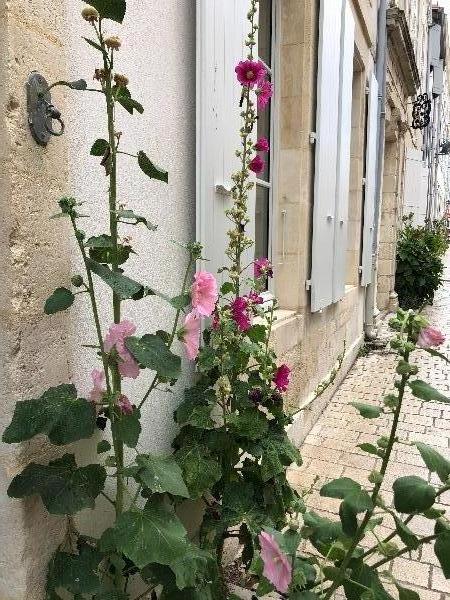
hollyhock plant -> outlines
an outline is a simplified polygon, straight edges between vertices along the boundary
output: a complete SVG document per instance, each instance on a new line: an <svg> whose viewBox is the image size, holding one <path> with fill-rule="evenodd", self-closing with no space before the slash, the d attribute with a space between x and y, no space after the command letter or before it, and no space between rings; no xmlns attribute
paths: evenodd
<svg viewBox="0 0 450 600"><path fill-rule="evenodd" d="M187 356L189 360L195 360L198 355L199 351L200 340L201 320L195 309L193 309L185 318L184 325L179 334L179 338L184 344Z"/></svg>
<svg viewBox="0 0 450 600"><path fill-rule="evenodd" d="M254 147L256 151L264 152L268 152L270 149L270 145L268 140L266 137L263 137L259 138Z"/></svg>
<svg viewBox="0 0 450 600"><path fill-rule="evenodd" d="M134 408L127 396L126 396L122 393L117 400L117 406L121 412L122 414L129 415L133 413L134 409Z"/></svg>
<svg viewBox="0 0 450 600"><path fill-rule="evenodd" d="M268 258L259 258L254 261L254 278L269 277L273 277L273 268L271 263Z"/></svg>
<svg viewBox="0 0 450 600"><path fill-rule="evenodd" d="M211 273L204 271L199 271L194 276L194 282L191 288L192 307L196 311L198 315L209 317L213 313L218 297L217 281Z"/></svg>
<svg viewBox="0 0 450 600"><path fill-rule="evenodd" d="M252 87L261 83L267 73L266 67L264 65L261 61L246 60L244 61L240 61L235 70L239 83L244 86Z"/></svg>
<svg viewBox="0 0 450 600"><path fill-rule="evenodd" d="M258 155L257 155L250 161L249 165L249 169L255 173L255 174L259 174L263 172L265 167L265 161Z"/></svg>
<svg viewBox="0 0 450 600"><path fill-rule="evenodd" d="M98 369L94 369L91 373L93 383L93 387L90 393L89 397L91 401L97 403L101 402L106 391L104 387L105 383L105 374L103 370Z"/></svg>
<svg viewBox="0 0 450 600"><path fill-rule="evenodd" d="M247 297L238 297L231 303L231 309L232 317L236 324L239 330L244 332L249 330L252 324L252 316L249 310L249 303Z"/></svg>
<svg viewBox="0 0 450 600"><path fill-rule="evenodd" d="M111 325L104 341L105 351L109 352L113 349L115 349L120 360L118 360L118 370L122 377L135 379L139 376L140 370L138 364L130 352L125 345L125 340L136 332L136 326L128 320L124 320L119 323Z"/></svg>
<svg viewBox="0 0 450 600"><path fill-rule="evenodd" d="M264 531L258 536L261 549L261 556L264 566L263 574L279 593L286 593L292 580L292 567L291 562L284 552L283 553L274 537Z"/></svg>
<svg viewBox="0 0 450 600"><path fill-rule="evenodd" d="M256 91L257 95L257 105L258 109L263 110L265 109L273 95L273 85L269 80L264 80Z"/></svg>
<svg viewBox="0 0 450 600"><path fill-rule="evenodd" d="M421 330L417 341L417 345L421 348L426 349L442 345L445 341L445 337L441 331L431 326L427 326Z"/></svg>
<svg viewBox="0 0 450 600"><path fill-rule="evenodd" d="M290 381L290 376L291 370L286 364L282 364L275 373L273 380L275 387L278 391L283 392L287 391Z"/></svg>

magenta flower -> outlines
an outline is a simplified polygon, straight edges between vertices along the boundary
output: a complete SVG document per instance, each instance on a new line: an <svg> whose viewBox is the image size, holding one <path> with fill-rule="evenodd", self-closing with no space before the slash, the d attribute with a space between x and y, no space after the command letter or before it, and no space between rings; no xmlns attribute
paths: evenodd
<svg viewBox="0 0 450 600"><path fill-rule="evenodd" d="M271 262L266 258L259 258L254 261L254 277L256 278L267 277L273 277L273 268Z"/></svg>
<svg viewBox="0 0 450 600"><path fill-rule="evenodd" d="M92 402L96 403L101 402L106 391L104 387L105 378L105 374L103 370L94 369L91 373L93 383L93 387L90 393L89 397Z"/></svg>
<svg viewBox="0 0 450 600"><path fill-rule="evenodd" d="M122 394L118 398L116 403L121 413L125 415L129 415L133 413L134 408L127 396L126 396Z"/></svg>
<svg viewBox="0 0 450 600"><path fill-rule="evenodd" d="M239 83L244 86L252 87L255 85L259 85L263 80L267 73L266 68L261 61L246 60L241 62L236 66L235 70Z"/></svg>
<svg viewBox="0 0 450 600"><path fill-rule="evenodd" d="M273 84L267 80L263 80L260 85L256 91L257 97L257 107L262 110L265 109L271 98L273 94Z"/></svg>
<svg viewBox="0 0 450 600"><path fill-rule="evenodd" d="M287 556L283 553L278 544L273 536L266 532L262 532L259 536L259 541L261 549L261 557L264 564L263 574L272 584L278 592L286 593L292 580L292 566Z"/></svg>
<svg viewBox="0 0 450 600"><path fill-rule="evenodd" d="M270 149L269 140L265 137L260 137L254 147L256 151L264 152L268 152Z"/></svg>
<svg viewBox="0 0 450 600"><path fill-rule="evenodd" d="M445 341L445 337L440 330L437 329L430 326L427 326L421 330L417 341L417 345L421 348L425 349L442 345Z"/></svg>
<svg viewBox="0 0 450 600"><path fill-rule="evenodd" d="M248 304L260 305L264 302L263 298L256 292L253 289L251 292L244 297L247 299Z"/></svg>
<svg viewBox="0 0 450 600"><path fill-rule="evenodd" d="M200 316L209 316L213 313L218 297L218 292L216 279L211 273L204 271L199 271L194 276L194 282L191 288L192 306Z"/></svg>
<svg viewBox="0 0 450 600"><path fill-rule="evenodd" d="M232 302L231 307L232 316L235 322L239 329L244 332L251 328L252 322L252 316L249 310L249 305L248 298L244 297L238 297Z"/></svg>
<svg viewBox="0 0 450 600"><path fill-rule="evenodd" d="M117 324L113 324L110 328L105 338L105 351L110 352L114 347L120 360L118 362L118 369L121 376L136 379L139 375L140 370L138 364L125 345L125 340L129 337L134 334L136 330L136 326L128 320L125 320Z"/></svg>
<svg viewBox="0 0 450 600"><path fill-rule="evenodd" d="M189 360L195 360L199 353L200 335L200 330L201 320L194 308L186 317L183 326L179 336L185 347L186 353Z"/></svg>
<svg viewBox="0 0 450 600"><path fill-rule="evenodd" d="M265 161L258 155L256 155L251 161L249 164L249 169L255 173L255 174L259 174L264 170L265 166Z"/></svg>
<svg viewBox="0 0 450 600"><path fill-rule="evenodd" d="M277 390L281 392L285 392L288 388L290 381L290 377L291 369L287 365L283 364L277 370L274 376L273 381Z"/></svg>

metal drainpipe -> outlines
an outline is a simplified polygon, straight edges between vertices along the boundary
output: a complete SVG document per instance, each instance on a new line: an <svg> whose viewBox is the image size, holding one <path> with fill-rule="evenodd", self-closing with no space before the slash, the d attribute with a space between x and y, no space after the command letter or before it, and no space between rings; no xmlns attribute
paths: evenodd
<svg viewBox="0 0 450 600"><path fill-rule="evenodd" d="M379 95L378 118L379 126L378 139L375 204L373 250L372 271L372 282L366 287L365 302L365 318L364 331L367 339L376 339L377 335L376 318L377 272L380 217L383 172L384 166L385 132L386 111L385 107L386 93L387 42L387 16L388 0L381 0L378 15L377 47L376 62L376 77L379 84Z"/></svg>

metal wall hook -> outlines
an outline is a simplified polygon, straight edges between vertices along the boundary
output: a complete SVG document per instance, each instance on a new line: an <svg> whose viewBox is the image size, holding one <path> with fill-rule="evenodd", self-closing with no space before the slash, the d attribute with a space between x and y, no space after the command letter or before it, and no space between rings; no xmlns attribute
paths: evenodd
<svg viewBox="0 0 450 600"><path fill-rule="evenodd" d="M45 78L34 70L30 75L26 84L27 96L28 121L32 135L36 142L42 146L46 146L51 136L60 137L64 132L65 126L60 112L52 102L49 86ZM53 128L53 120L59 121L60 129L56 131Z"/></svg>

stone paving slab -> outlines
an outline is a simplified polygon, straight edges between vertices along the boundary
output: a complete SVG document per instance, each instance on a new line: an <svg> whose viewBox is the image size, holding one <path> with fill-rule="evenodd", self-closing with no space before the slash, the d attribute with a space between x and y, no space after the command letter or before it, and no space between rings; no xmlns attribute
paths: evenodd
<svg viewBox="0 0 450 600"><path fill-rule="evenodd" d="M363 442L374 442L389 431L388 417L370 421L362 418L348 402L355 401L380 405L384 395L392 391L396 358L387 348L358 358L355 364L337 391L317 423L306 438L301 450L304 461L302 467L290 471L289 477L292 485L302 490L314 487L307 501L308 506L324 516L337 516L340 500L319 497L319 489L327 481L342 476L349 476L367 487L369 473L377 466L377 460L356 447ZM421 441L433 447L450 460L450 405L420 402L409 394L406 398L399 428L401 438L410 441ZM388 568L399 581L419 593L421 600L450 600L450 580L446 580L430 546L424 546L418 551L395 560ZM430 475L415 447L397 444L382 489L382 494L388 504L392 504L392 483L396 478L406 475L417 475L435 484L439 482L434 475ZM447 256L446 283L438 292L433 306L427 309L430 322L446 334L446 342L441 351L450 357L450 255ZM450 395L450 369L447 363L424 352L416 353L415 359L420 369L418 377L426 380L444 394ZM426 535L432 532L434 522L421 517L414 517L410 526L417 534ZM450 519L450 491L441 496L441 503ZM394 526L385 519L383 523L384 533L389 534ZM337 600L345 597L338 591L335 596Z"/></svg>

